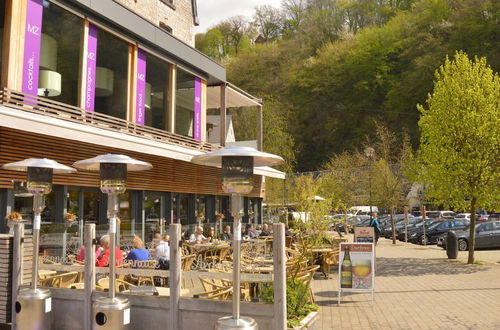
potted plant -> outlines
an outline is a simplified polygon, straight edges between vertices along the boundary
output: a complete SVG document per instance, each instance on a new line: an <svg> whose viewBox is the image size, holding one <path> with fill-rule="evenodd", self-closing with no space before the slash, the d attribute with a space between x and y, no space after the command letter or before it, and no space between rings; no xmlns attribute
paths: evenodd
<svg viewBox="0 0 500 330"><path fill-rule="evenodd" d="M287 304L287 325L288 329L314 329L318 318L318 312L319 306L316 304L311 302L309 293L310 291L310 282L288 277L286 288ZM261 289L259 296L256 300L264 302L274 303L273 290L274 292L273 284L270 284Z"/></svg>
<svg viewBox="0 0 500 330"><path fill-rule="evenodd" d="M12 212L10 212L6 217L7 221L7 225L9 228L9 234L13 234L13 229L15 224L21 221L23 221L21 213L14 211Z"/></svg>
<svg viewBox="0 0 500 330"><path fill-rule="evenodd" d="M64 226L67 228L71 227L72 225L76 223L76 216L72 213L68 212L65 214L64 221Z"/></svg>

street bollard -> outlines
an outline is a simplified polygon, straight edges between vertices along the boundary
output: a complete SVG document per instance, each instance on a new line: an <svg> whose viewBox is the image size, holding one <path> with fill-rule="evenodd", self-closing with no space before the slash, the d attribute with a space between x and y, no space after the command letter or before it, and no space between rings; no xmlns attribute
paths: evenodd
<svg viewBox="0 0 500 330"><path fill-rule="evenodd" d="M457 259L458 255L458 244L457 237L454 231L450 231L447 233L446 240L446 249L447 255L449 259Z"/></svg>

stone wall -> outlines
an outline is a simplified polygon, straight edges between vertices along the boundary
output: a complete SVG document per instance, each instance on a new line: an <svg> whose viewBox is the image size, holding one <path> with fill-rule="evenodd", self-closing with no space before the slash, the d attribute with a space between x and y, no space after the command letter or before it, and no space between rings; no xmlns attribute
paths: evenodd
<svg viewBox="0 0 500 330"><path fill-rule="evenodd" d="M172 29L172 34L179 39L193 47L194 47L194 25L192 11L192 0L113 0L141 16L159 27L161 22Z"/></svg>

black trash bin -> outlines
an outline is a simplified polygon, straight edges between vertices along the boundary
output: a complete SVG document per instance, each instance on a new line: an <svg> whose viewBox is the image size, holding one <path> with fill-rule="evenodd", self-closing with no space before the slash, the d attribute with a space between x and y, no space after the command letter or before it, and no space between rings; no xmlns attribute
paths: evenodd
<svg viewBox="0 0 500 330"><path fill-rule="evenodd" d="M457 259L458 255L458 242L457 237L454 231L450 231L447 233L446 240L446 249L447 255L449 259Z"/></svg>

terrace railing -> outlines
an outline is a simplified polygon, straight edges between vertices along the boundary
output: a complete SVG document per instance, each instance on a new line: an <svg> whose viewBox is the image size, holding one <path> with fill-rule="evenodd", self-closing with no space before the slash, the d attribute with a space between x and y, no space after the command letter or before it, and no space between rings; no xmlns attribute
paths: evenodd
<svg viewBox="0 0 500 330"><path fill-rule="evenodd" d="M144 138L150 140L207 152L213 151L218 148L217 146L188 137L132 122L100 113L87 110L45 98L23 93L5 88L0 90L0 104L13 108L24 111L51 117L66 121L94 127L132 136Z"/></svg>

